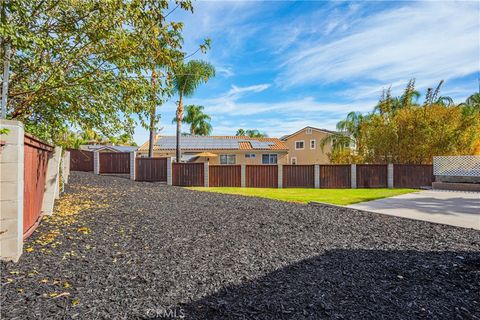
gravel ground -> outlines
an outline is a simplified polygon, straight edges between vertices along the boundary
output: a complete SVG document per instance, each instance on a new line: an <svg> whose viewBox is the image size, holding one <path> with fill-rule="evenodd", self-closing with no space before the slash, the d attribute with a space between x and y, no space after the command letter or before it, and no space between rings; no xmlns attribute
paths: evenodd
<svg viewBox="0 0 480 320"><path fill-rule="evenodd" d="M424 318L441 319L480 319L480 231L416 221L341 208L311 206L263 199L194 191L150 183L135 183L123 178L73 172L66 193L56 205L56 214L43 222L25 244L25 253L18 263L1 263L1 319L41 319L45 318L80 319L154 319L158 318L221 319L312 319L325 318L342 319L361 318L400 319Z"/></svg>

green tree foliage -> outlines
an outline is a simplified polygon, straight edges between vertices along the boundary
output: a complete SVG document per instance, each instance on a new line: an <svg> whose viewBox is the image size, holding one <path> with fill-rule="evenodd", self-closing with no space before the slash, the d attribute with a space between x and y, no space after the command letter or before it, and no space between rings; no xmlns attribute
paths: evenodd
<svg viewBox="0 0 480 320"><path fill-rule="evenodd" d="M176 133L176 161L179 162L181 158L180 138L181 136L181 127L184 117L184 106L183 101L185 97L191 97L196 91L199 85L208 82L209 79L215 76L215 68L209 62L198 60L191 60L187 63L177 63L173 69L173 85L174 93L178 94L179 99L177 104L176 117L177 128Z"/></svg>
<svg viewBox="0 0 480 320"><path fill-rule="evenodd" d="M268 137L269 136L265 133L263 133L256 129L249 129L245 130L241 128L237 130L236 135L237 136L246 136L254 138Z"/></svg>
<svg viewBox="0 0 480 320"><path fill-rule="evenodd" d="M192 105L185 106L186 114L184 117L182 122L190 125L189 132L190 135L197 135L206 136L210 135L212 131L212 127L210 123L211 117L203 112L204 106ZM176 123L177 120L176 117L172 120L172 123Z"/></svg>
<svg viewBox="0 0 480 320"><path fill-rule="evenodd" d="M385 91L372 113L365 115L353 112L348 115L346 119L338 123L337 127L338 133L330 136L322 141L321 145L332 143L331 161L335 163L354 163L358 162L377 163L431 163L433 155L446 155L480 154L480 108L478 108L478 94L472 95L466 102L456 106L450 97L440 96L442 80L434 91L428 88L423 105L418 103L420 96L414 86L414 80L410 80L402 96L398 97L392 97L389 90Z"/></svg>
<svg viewBox="0 0 480 320"><path fill-rule="evenodd" d="M82 1L66 0L2 0L7 19L0 27L1 40L10 42L12 47L11 72L9 83L8 118L24 121L27 130L45 139L59 140L73 127L81 130L94 129L108 136L124 132L131 134L135 125L133 115L137 115L143 123L152 113L152 95L162 97L171 84L168 71L158 73L158 85L152 86L149 71L162 66L165 70L173 70L176 64L184 59L181 34L182 23L165 19L176 8L192 11L191 1L143 0Z"/></svg>

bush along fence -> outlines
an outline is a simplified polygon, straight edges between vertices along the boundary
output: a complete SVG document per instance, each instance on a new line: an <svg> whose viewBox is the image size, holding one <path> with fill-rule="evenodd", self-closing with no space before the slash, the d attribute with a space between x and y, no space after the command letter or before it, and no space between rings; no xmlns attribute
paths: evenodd
<svg viewBox="0 0 480 320"><path fill-rule="evenodd" d="M326 165L210 165L206 163L173 163L171 158L143 158L137 157L135 152L127 153L110 153L94 152L94 171L98 174L104 173L129 174L132 180L140 181L161 182L177 186L243 187L274 188L419 188L425 186L431 186L434 179L432 165L378 164Z"/></svg>
<svg viewBox="0 0 480 320"><path fill-rule="evenodd" d="M38 225L43 215L51 215L53 211L54 201L59 197L64 185L68 182L69 168L70 163L69 152L63 152L61 148L50 145L33 136L24 133L24 128L21 122L9 120L0 120L2 129L7 129L7 133L1 135L0 160L0 180L1 184L0 201L1 208L0 217L0 259L17 261L23 251L23 240L29 236Z"/></svg>

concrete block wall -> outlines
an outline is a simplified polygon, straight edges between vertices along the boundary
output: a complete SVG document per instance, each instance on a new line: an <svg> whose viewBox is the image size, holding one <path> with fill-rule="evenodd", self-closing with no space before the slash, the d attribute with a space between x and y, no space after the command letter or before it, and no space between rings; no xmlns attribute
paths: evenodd
<svg viewBox="0 0 480 320"><path fill-rule="evenodd" d="M24 128L22 123L17 121L1 119L0 122L0 128L9 130L9 132L0 136L0 139L6 144L1 148L0 159L0 259L7 260L17 261L21 254L23 249L23 198L24 192L23 188L24 184Z"/></svg>
<svg viewBox="0 0 480 320"><path fill-rule="evenodd" d="M314 188L320 188L320 167L317 163L315 166L314 164Z"/></svg>
<svg viewBox="0 0 480 320"><path fill-rule="evenodd" d="M247 165L243 164L241 166L241 187L246 187L246 166Z"/></svg>
<svg viewBox="0 0 480 320"><path fill-rule="evenodd" d="M394 186L394 165L392 164L388 164L387 169L387 184L388 188L393 188Z"/></svg>
<svg viewBox="0 0 480 320"><path fill-rule="evenodd" d="M357 188L357 179L356 168L356 164L351 164L351 188L353 189Z"/></svg>
<svg viewBox="0 0 480 320"><path fill-rule="evenodd" d="M99 153L98 151L94 151L93 153L94 161L94 174L99 174L100 165L99 160Z"/></svg>
<svg viewBox="0 0 480 320"><path fill-rule="evenodd" d="M277 165L278 169L278 175L277 173L278 178L277 187L279 188L283 188L283 165Z"/></svg>
<svg viewBox="0 0 480 320"><path fill-rule="evenodd" d="M130 153L130 180L135 180L136 178L136 153L137 152L133 151L131 152Z"/></svg>
<svg viewBox="0 0 480 320"><path fill-rule="evenodd" d="M173 185L172 168L173 170L172 165L173 159L172 157L168 157L167 160L167 185Z"/></svg>
<svg viewBox="0 0 480 320"><path fill-rule="evenodd" d="M49 215L53 214L54 202L59 196L60 176L60 166L62 150L61 147L55 147L54 151L48 155L49 157L46 175L46 182L44 196L42 204L42 215Z"/></svg>
<svg viewBox="0 0 480 320"><path fill-rule="evenodd" d="M206 162L204 164L204 187L209 187L209 164L210 163Z"/></svg>

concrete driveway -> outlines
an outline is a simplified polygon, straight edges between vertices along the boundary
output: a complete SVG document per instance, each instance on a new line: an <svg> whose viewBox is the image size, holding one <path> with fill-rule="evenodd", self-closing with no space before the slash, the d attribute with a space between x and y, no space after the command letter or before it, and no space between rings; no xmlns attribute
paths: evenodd
<svg viewBox="0 0 480 320"><path fill-rule="evenodd" d="M347 207L356 209L412 219L423 220L438 223L480 230L480 192L463 192L451 191L428 190L382 199L350 205Z"/></svg>

